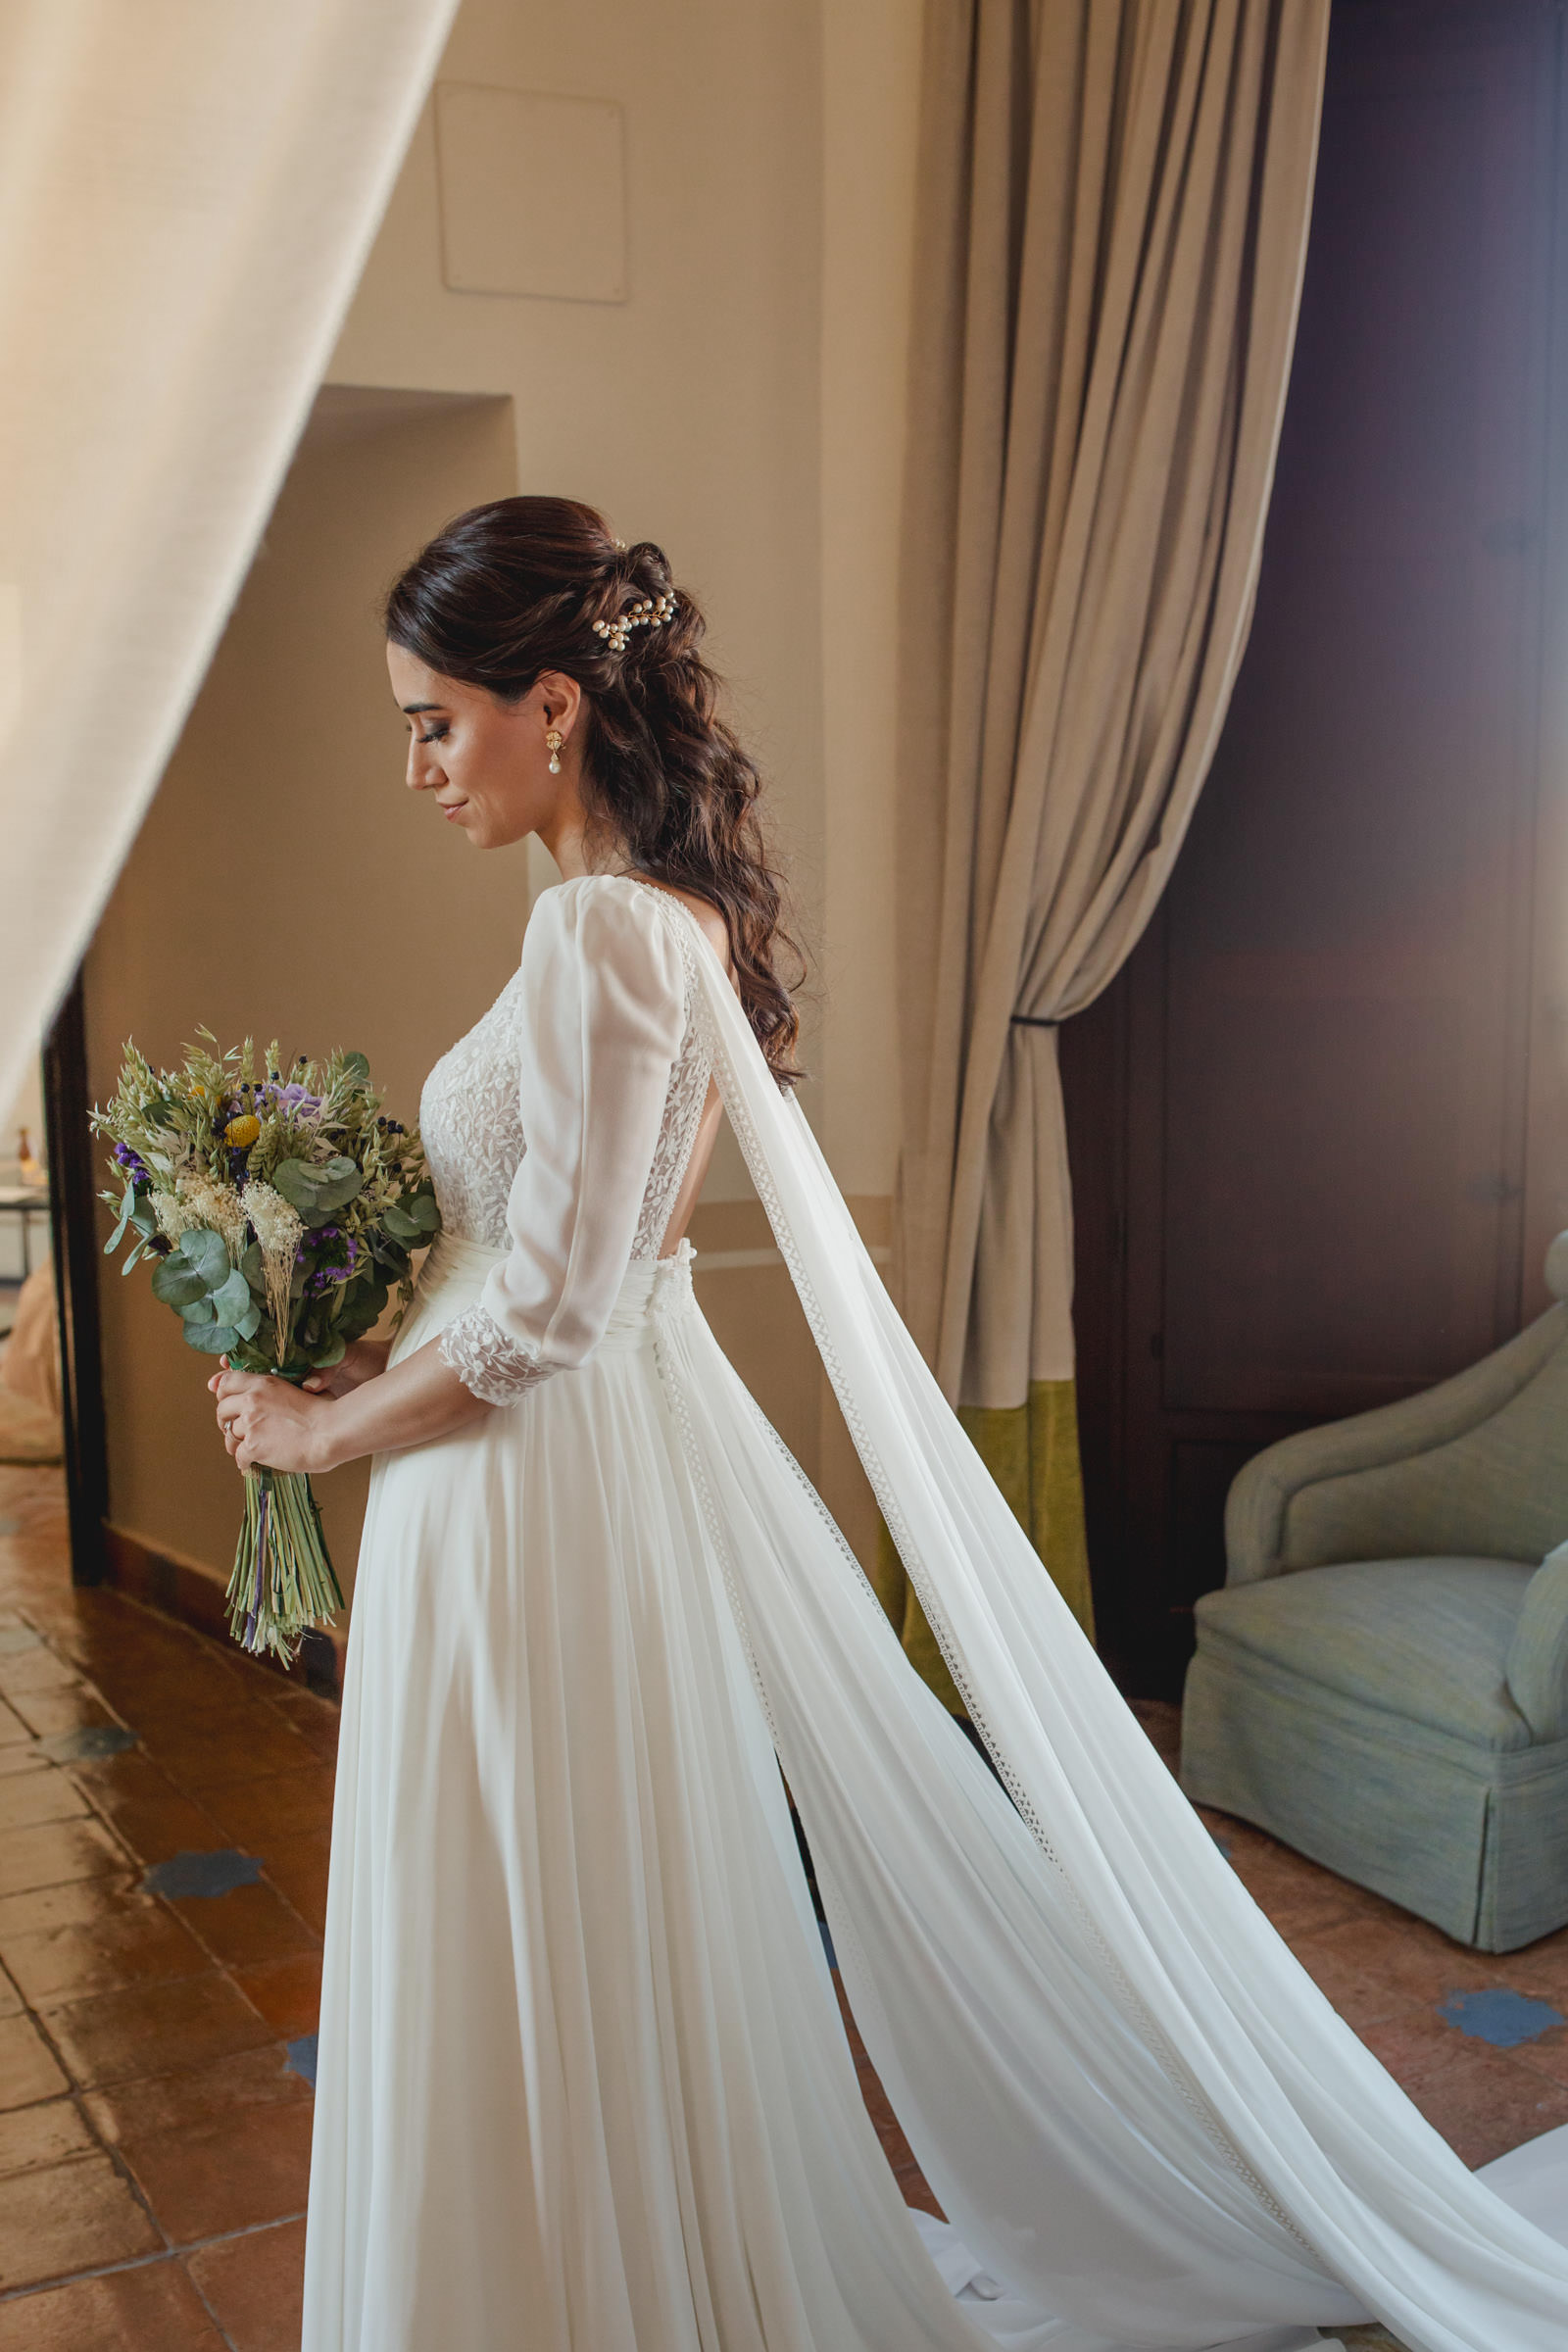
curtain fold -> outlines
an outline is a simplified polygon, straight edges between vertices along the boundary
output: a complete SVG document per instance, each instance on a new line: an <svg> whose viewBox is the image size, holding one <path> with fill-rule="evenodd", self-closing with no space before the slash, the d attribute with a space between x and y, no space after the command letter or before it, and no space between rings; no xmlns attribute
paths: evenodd
<svg viewBox="0 0 1568 2352"><path fill-rule="evenodd" d="M1055 1029L1099 995L1136 944L1166 880L1212 756L1250 625L1299 296L1316 153L1329 0L929 0L906 535L901 762L901 990L907 1114L895 1252L905 1313L950 1399L1028 1430L1032 1393L1072 1382L1072 1212ZM1036 1540L1087 1628L1082 1524L1060 1508Z"/></svg>
<svg viewBox="0 0 1568 2352"><path fill-rule="evenodd" d="M332 349L455 14L456 0L15 0L0 16L0 792L6 883L0 933L0 1102L8 1100L91 932L220 633ZM241 923L259 918L241 873L170 875L170 922ZM280 729L286 680L276 709L257 711L257 725Z"/></svg>

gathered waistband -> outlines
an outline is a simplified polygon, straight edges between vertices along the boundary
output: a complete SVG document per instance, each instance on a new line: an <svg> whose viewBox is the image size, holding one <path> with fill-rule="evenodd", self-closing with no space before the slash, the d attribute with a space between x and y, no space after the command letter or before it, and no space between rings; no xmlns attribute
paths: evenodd
<svg viewBox="0 0 1568 2352"><path fill-rule="evenodd" d="M656 1319L695 1304L690 1273L697 1252L685 1239L669 1257L633 1261L625 1271L598 1348L639 1345L651 1335ZM423 1263L416 1284L413 1312L421 1312L439 1305L442 1326L476 1299L490 1271L505 1258L507 1252L460 1236L444 1233L437 1238Z"/></svg>

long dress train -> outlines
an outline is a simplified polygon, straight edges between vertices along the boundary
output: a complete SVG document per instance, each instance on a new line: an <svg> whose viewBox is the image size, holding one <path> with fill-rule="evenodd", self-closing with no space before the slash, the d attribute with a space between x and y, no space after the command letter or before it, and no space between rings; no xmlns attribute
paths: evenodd
<svg viewBox="0 0 1568 2352"><path fill-rule="evenodd" d="M678 901L625 877L593 877L544 894L510 990L431 1078L422 1114L448 1230L428 1261L399 1352L431 1339L497 1411L450 1439L376 1462L355 1603L334 1830L308 2251L305 2352L1176 2352L1221 2343L1281 2352L1371 2311L1420 2352L1559 2352L1568 2339L1568 2253L1467 2173L1333 2012L1231 1874L1105 1678L888 1303L798 1106L780 1098L714 955ZM715 1347L691 1296L688 1253L656 1259L712 1068L883 1509L1007 1792L912 1672L836 1527ZM805 1821L851 2002L900 2121L956 2230L927 2229L905 2211L861 2106L783 1799L780 1759ZM1545 2176L1522 2151L1504 2185L1525 2203Z"/></svg>

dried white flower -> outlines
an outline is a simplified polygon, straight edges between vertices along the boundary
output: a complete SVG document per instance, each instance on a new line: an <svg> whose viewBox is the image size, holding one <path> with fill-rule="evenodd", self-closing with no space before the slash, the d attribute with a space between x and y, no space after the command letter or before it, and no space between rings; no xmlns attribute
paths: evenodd
<svg viewBox="0 0 1568 2352"><path fill-rule="evenodd" d="M199 1225L202 1220L175 1194L156 1190L152 1197L152 1207L160 1231L172 1245L177 1245L183 1233Z"/></svg>
<svg viewBox="0 0 1568 2352"><path fill-rule="evenodd" d="M287 1350L290 1293L298 1250L305 1230L297 1210L269 1183L253 1179L239 1197L239 1206L255 1232L262 1250L270 1309L276 1336L277 1361L282 1362Z"/></svg>
<svg viewBox="0 0 1568 2352"><path fill-rule="evenodd" d="M177 1188L180 1200L191 1212L190 1223L199 1224L218 1233L223 1240L232 1264L237 1264L243 1252L246 1213L239 1197L232 1189L214 1180L206 1170L197 1168L180 1175Z"/></svg>
<svg viewBox="0 0 1568 2352"><path fill-rule="evenodd" d="M239 1196L240 1207L254 1230L265 1254L287 1252L291 1260L303 1237L303 1223L297 1211L270 1184L253 1179Z"/></svg>

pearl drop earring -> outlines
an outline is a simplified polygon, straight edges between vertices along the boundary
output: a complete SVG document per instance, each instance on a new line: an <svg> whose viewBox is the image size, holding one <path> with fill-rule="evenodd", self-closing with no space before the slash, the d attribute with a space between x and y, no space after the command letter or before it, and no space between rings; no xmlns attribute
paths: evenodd
<svg viewBox="0 0 1568 2352"><path fill-rule="evenodd" d="M564 744L564 738L559 729L551 728L547 732L545 741L550 752L548 766L551 774L561 773L561 762L560 754Z"/></svg>

